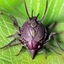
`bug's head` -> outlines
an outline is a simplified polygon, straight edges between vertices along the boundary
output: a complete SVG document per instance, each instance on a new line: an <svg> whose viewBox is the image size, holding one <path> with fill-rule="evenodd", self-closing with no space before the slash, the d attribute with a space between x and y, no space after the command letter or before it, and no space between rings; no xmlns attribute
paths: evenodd
<svg viewBox="0 0 64 64"><path fill-rule="evenodd" d="M38 24L37 17L35 16L33 17L32 17L26 21L30 24L30 25L32 28L36 27Z"/></svg>
<svg viewBox="0 0 64 64"><path fill-rule="evenodd" d="M32 40L32 41L27 43L27 46L30 53L32 57L33 60L34 58L36 54L36 53L40 47L40 44L34 40Z"/></svg>

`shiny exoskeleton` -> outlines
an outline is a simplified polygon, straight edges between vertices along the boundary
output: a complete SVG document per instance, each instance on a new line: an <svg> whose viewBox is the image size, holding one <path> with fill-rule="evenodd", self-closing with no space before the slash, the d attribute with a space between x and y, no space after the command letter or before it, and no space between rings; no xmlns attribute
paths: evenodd
<svg viewBox="0 0 64 64"><path fill-rule="evenodd" d="M40 22L43 21L44 18L48 7L48 0L46 0L46 6L45 10L44 15L41 20L38 20L39 13L37 16L33 16L33 11L32 9L32 14L31 18L30 15L29 15L25 0L24 1L25 7L28 17L27 21L24 23L22 27L20 27L16 21L16 20L12 15L8 15L11 17L9 18L12 18L14 25L15 26L19 27L18 28L17 32L14 34L7 37L19 36L19 37L14 39L8 44L2 47L3 48L10 46L13 46L11 44L15 41L17 40L18 41L22 44L23 44L22 48L21 48L19 53L17 54L18 56L23 49L24 48L26 47L29 51L32 57L33 60L35 56L39 49L44 49L42 50L45 54L46 51L44 47L46 45L52 50L56 53L59 54L61 53L56 52L48 42L51 38L54 38L55 41L58 45L61 50L64 51L60 46L56 39L54 35L58 34L55 32L53 32L49 33L48 31L56 25L56 22L55 22L50 25L46 27ZM15 45L17 45L16 43ZM1 12L1 14L2 14L2 13ZM45 55L45 57L46 57L46 56Z"/></svg>

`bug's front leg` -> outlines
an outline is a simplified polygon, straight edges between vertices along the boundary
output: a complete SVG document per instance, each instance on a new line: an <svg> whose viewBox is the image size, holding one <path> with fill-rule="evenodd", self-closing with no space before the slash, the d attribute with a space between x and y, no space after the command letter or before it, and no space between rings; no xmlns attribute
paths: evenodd
<svg viewBox="0 0 64 64"><path fill-rule="evenodd" d="M7 37L8 38L17 36L21 36L21 33L23 29L22 30L20 26L15 34L12 34Z"/></svg>
<svg viewBox="0 0 64 64"><path fill-rule="evenodd" d="M8 11L4 10L4 12L1 12L0 10L0 14L6 14L7 15L12 19L13 23L14 26L19 27L18 23L16 19L13 15L9 14Z"/></svg>
<svg viewBox="0 0 64 64"><path fill-rule="evenodd" d="M19 26L15 17L10 14L9 13L9 17L12 19L13 23L14 26L19 27Z"/></svg>
<svg viewBox="0 0 64 64"><path fill-rule="evenodd" d="M12 43L14 43L16 41L20 41L21 44L23 44L23 43L20 39L16 38L14 39L8 44L0 48L0 49L9 47L10 46L15 46L20 44L16 44L12 45Z"/></svg>
<svg viewBox="0 0 64 64"><path fill-rule="evenodd" d="M0 49L4 48L8 48L6 47L11 46L12 43L16 41L16 38L14 39L8 44L0 48Z"/></svg>
<svg viewBox="0 0 64 64"><path fill-rule="evenodd" d="M8 38L17 36L17 33L13 34L12 34L6 37Z"/></svg>
<svg viewBox="0 0 64 64"><path fill-rule="evenodd" d="M22 46L18 54L14 55L16 56L20 55L20 54L25 47L23 46Z"/></svg>

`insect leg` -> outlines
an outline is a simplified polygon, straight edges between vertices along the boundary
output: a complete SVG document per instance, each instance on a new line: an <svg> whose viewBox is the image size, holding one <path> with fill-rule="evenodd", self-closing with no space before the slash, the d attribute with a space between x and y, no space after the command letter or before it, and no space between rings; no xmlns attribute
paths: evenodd
<svg viewBox="0 0 64 64"><path fill-rule="evenodd" d="M7 38L13 37L17 35L18 34L11 34L13 35L9 35Z"/></svg>
<svg viewBox="0 0 64 64"><path fill-rule="evenodd" d="M58 23L54 22L47 27L49 29L51 29L56 26L56 24Z"/></svg>
<svg viewBox="0 0 64 64"><path fill-rule="evenodd" d="M22 29L19 27L17 32L14 34L9 35L7 38L13 37L16 36L21 36Z"/></svg>
<svg viewBox="0 0 64 64"><path fill-rule="evenodd" d="M19 27L19 26L15 17L10 14L9 13L9 17L12 19L13 23L14 26Z"/></svg>
<svg viewBox="0 0 64 64"><path fill-rule="evenodd" d="M64 33L64 32L60 32L56 33L57 32L52 32L50 33L48 38L45 42L49 41L53 36L59 34Z"/></svg>
<svg viewBox="0 0 64 64"><path fill-rule="evenodd" d="M8 44L0 48L0 49L5 48L6 48L12 44L12 43L16 41L16 38L14 39Z"/></svg>
<svg viewBox="0 0 64 64"><path fill-rule="evenodd" d="M54 39L54 40L60 49L64 52L64 48L63 50L60 45L56 39L54 35L59 34L64 32L55 33L57 32L54 32L50 33L49 37L46 41L46 42L50 40L52 36ZM44 45L45 45L45 44L44 43Z"/></svg>
<svg viewBox="0 0 64 64"><path fill-rule="evenodd" d="M4 14L3 13L7 15L12 19L13 23L14 26L19 27L19 26L15 17L8 13L8 11L4 10L4 12L0 12L0 14Z"/></svg>
<svg viewBox="0 0 64 64"><path fill-rule="evenodd" d="M44 55L45 55L45 59L47 59L46 50L47 49L43 49Z"/></svg>
<svg viewBox="0 0 64 64"><path fill-rule="evenodd" d="M8 44L0 48L0 49L9 47L10 46L15 46L21 44L23 44L22 40L21 40L17 38L14 39ZM13 45L11 44L17 40L18 41L19 41L21 42L17 44L13 44Z"/></svg>
<svg viewBox="0 0 64 64"><path fill-rule="evenodd" d="M54 35L53 36L54 40L60 49L64 52L64 49L62 49L59 43L56 39Z"/></svg>
<svg viewBox="0 0 64 64"><path fill-rule="evenodd" d="M47 42L51 39L53 35L58 34L55 32L51 32L48 38L45 42Z"/></svg>
<svg viewBox="0 0 64 64"><path fill-rule="evenodd" d="M22 51L24 47L23 45L22 47L19 52L19 53L14 56L16 56L20 55L20 54Z"/></svg>
<svg viewBox="0 0 64 64"><path fill-rule="evenodd" d="M22 44L20 43L16 43L18 44L9 45L12 46L16 46Z"/></svg>
<svg viewBox="0 0 64 64"><path fill-rule="evenodd" d="M62 55L60 53L56 52L48 42L45 44L53 51L57 54Z"/></svg>

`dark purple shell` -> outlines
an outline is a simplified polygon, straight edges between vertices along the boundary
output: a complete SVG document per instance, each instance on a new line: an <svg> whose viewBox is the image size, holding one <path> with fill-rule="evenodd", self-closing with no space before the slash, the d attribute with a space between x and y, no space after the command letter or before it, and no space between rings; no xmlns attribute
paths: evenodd
<svg viewBox="0 0 64 64"><path fill-rule="evenodd" d="M22 37L25 41L29 41L28 42L33 40L38 42L42 39L44 38L45 34L44 30L45 31L43 24L38 23L36 27L33 28L30 23L27 22L26 21L22 27L23 27L22 36ZM36 21L32 21L32 23L34 22Z"/></svg>

